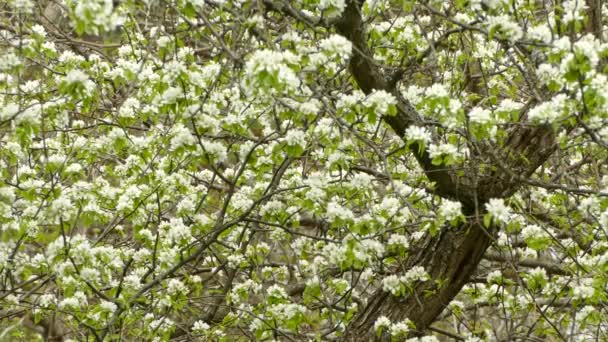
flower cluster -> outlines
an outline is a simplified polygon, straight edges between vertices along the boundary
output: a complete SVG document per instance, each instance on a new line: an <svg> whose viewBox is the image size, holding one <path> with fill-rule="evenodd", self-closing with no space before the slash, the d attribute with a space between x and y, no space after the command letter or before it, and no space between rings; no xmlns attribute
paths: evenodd
<svg viewBox="0 0 608 342"><path fill-rule="evenodd" d="M382 282L384 291L389 292L394 296L399 296L405 294L407 289L415 283L419 281L423 282L429 280L429 276L422 266L415 266L409 270L402 276L392 275L385 277Z"/></svg>

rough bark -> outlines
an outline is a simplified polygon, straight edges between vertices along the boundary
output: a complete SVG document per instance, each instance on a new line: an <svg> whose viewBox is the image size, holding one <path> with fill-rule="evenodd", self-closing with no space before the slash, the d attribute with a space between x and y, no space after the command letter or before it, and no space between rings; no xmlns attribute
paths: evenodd
<svg viewBox="0 0 608 342"><path fill-rule="evenodd" d="M602 22L602 0L586 0L587 10L587 18L586 31L594 35L602 40L603 29Z"/></svg>
<svg viewBox="0 0 608 342"><path fill-rule="evenodd" d="M491 242L494 231L487 231L482 225L483 204L491 198L505 198L511 196L518 188L517 177L527 177L546 161L555 149L553 130L549 127L528 127L522 125L510 132L508 139L502 150L494 146L480 146L480 152L473 155L463 168L471 171L463 176L457 176L455 172L432 165L428 152L420 152L417 145L412 145L410 149L430 180L435 183L435 194L462 202L464 214L474 217L457 228L444 228L434 236L429 236L416 247L406 263L406 267L421 266L429 273L431 280L417 284L413 292L403 297L395 297L380 289L375 292L365 307L361 308L347 329L344 340L351 341L367 341L376 338L373 326L378 317L383 315L396 322L408 318L415 324L417 333L421 333L432 323L445 307L459 292L476 268ZM369 93L375 89L388 91L398 98L398 115L384 118L396 133L403 137L406 127L421 121L414 107L391 84L374 61L372 51L368 48L364 25L360 12L361 1L350 0L341 18L335 25L337 31L353 43L353 55L350 62L350 71L362 91ZM479 167L485 163L484 171Z"/></svg>
<svg viewBox="0 0 608 342"><path fill-rule="evenodd" d="M435 236L429 237L417 248L417 252L408 259L408 266L412 267L417 265L425 267L430 276L431 280L419 283L410 294L402 297L395 297L379 288L373 295L368 303L358 314L349 327L345 339L349 341L359 340L364 341L371 340L374 336L373 327L376 320L379 316L383 315L396 322L408 318L415 324L417 332L421 333L431 324L444 308L458 293L475 270L490 242L490 233L486 229L477 221L457 229L443 229Z"/></svg>

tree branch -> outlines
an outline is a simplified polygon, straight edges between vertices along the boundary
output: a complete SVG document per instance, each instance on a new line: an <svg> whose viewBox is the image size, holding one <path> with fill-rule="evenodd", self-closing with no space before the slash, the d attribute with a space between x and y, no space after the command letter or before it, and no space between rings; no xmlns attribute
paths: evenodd
<svg viewBox="0 0 608 342"><path fill-rule="evenodd" d="M484 259L491 261L500 262L508 262L514 265L520 265L526 267L530 267L534 268L538 267L542 268L546 270L552 274L565 275L571 274L564 267L556 262L547 261L534 259L523 259L519 260L511 258L506 257L498 253L492 252L488 252L484 255Z"/></svg>

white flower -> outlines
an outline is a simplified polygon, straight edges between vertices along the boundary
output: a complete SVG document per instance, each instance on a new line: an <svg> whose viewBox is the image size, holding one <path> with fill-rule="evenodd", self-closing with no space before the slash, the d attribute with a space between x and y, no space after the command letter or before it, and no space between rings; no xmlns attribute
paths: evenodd
<svg viewBox="0 0 608 342"><path fill-rule="evenodd" d="M168 331L173 327L174 323L172 320L165 317L158 319L150 322L148 327L150 331L157 331L161 333Z"/></svg>
<svg viewBox="0 0 608 342"><path fill-rule="evenodd" d="M589 278L585 278L581 280L579 284L573 285L573 298L576 299L586 299L591 298L595 295L595 290L592 285L593 281L593 279Z"/></svg>
<svg viewBox="0 0 608 342"><path fill-rule="evenodd" d="M130 118L134 118L135 116L135 110L139 109L140 105L140 101L135 98L129 97L131 98L126 99L122 105L118 113L119 117Z"/></svg>
<svg viewBox="0 0 608 342"><path fill-rule="evenodd" d="M608 209L605 210L605 211L600 214L600 217L599 221L600 225L603 229L608 229Z"/></svg>
<svg viewBox="0 0 608 342"><path fill-rule="evenodd" d="M339 109L348 109L353 106L360 102L364 99L364 94L359 91L355 91L351 94L347 94L341 93L338 97L338 99L336 103L336 108Z"/></svg>
<svg viewBox="0 0 608 342"><path fill-rule="evenodd" d="M350 182L351 186L356 189L361 189L361 190L369 188L369 187L372 183L373 179L373 177L367 174L362 173L358 173L353 176L353 177Z"/></svg>
<svg viewBox="0 0 608 342"><path fill-rule="evenodd" d="M267 50L256 50L253 54L247 61L245 67L245 72L249 79L251 90L257 91L256 87L266 87L273 86L272 82L266 81L267 77L263 78L258 77L263 74L269 75L276 79L279 83L287 86L292 89L296 88L300 85L300 81L296 74L287 64L298 62L298 57L289 51L279 52L265 49Z"/></svg>
<svg viewBox="0 0 608 342"><path fill-rule="evenodd" d="M161 223L159 227L163 232L163 242L168 243L179 243L188 242L192 239L192 235L191 228L185 224L181 218L173 218L169 220L171 221Z"/></svg>
<svg viewBox="0 0 608 342"><path fill-rule="evenodd" d="M268 311L274 316L279 319L284 320L288 320L293 318L297 315L306 313L306 307L298 304L277 304L270 307Z"/></svg>
<svg viewBox="0 0 608 342"><path fill-rule="evenodd" d="M374 324L374 329L377 333L377 331L386 329L390 328L391 324L391 321L385 316L379 316Z"/></svg>
<svg viewBox="0 0 608 342"><path fill-rule="evenodd" d="M509 112L512 111L517 111L521 109L523 105L514 101L508 98L501 101L497 109L499 111Z"/></svg>
<svg viewBox="0 0 608 342"><path fill-rule="evenodd" d="M541 80L544 84L548 84L553 81L558 81L561 75L560 74L560 70L552 65L547 63L543 63L538 66L536 70L537 75L540 81Z"/></svg>
<svg viewBox="0 0 608 342"><path fill-rule="evenodd" d="M519 25L519 24L511 20L509 16L503 15L498 16L488 16L487 25L489 30L497 29L505 35L507 39L512 41L519 40L523 35L523 31Z"/></svg>
<svg viewBox="0 0 608 342"><path fill-rule="evenodd" d="M227 157L227 152L226 148L222 143L213 141L206 141L205 143L204 141L204 146L205 152L213 157L219 162L220 162L224 161Z"/></svg>
<svg viewBox="0 0 608 342"><path fill-rule="evenodd" d="M73 163L71 164L65 168L65 172L68 173L79 173L82 171L83 167L78 163Z"/></svg>
<svg viewBox="0 0 608 342"><path fill-rule="evenodd" d="M59 307L63 309L68 308L78 308L80 305L80 303L77 298L71 297L69 297L64 299L59 303Z"/></svg>
<svg viewBox="0 0 608 342"><path fill-rule="evenodd" d="M15 201L16 196L15 191L15 189L11 187L0 187L0 199L4 199L8 201L8 202L12 202Z"/></svg>
<svg viewBox="0 0 608 342"><path fill-rule="evenodd" d="M1 107L0 110L0 120L6 120L13 117L14 116L18 113L19 113L19 107L17 104L13 103L9 103Z"/></svg>
<svg viewBox="0 0 608 342"><path fill-rule="evenodd" d="M55 296L51 294L44 294L39 297L39 305L44 308L48 308L50 306L55 304L57 300Z"/></svg>
<svg viewBox="0 0 608 342"><path fill-rule="evenodd" d="M389 216L394 216L401 207L401 205L398 199L394 197L385 197L381 203L377 206L377 210L383 212L384 212Z"/></svg>
<svg viewBox="0 0 608 342"><path fill-rule="evenodd" d="M373 255L380 257L384 254L385 249L383 244L376 240L371 239L367 239L362 241L359 245L354 248L355 256L358 260L365 262L371 261ZM359 257L358 253L360 253L364 255L364 257Z"/></svg>
<svg viewBox="0 0 608 342"><path fill-rule="evenodd" d="M544 280L548 280L548 278L547 273L545 269L540 267L537 267L529 271L529 273L528 273L530 277L539 278Z"/></svg>
<svg viewBox="0 0 608 342"><path fill-rule="evenodd" d="M383 290L387 292L391 292L392 295L396 295L399 293L401 285L401 281L397 275L389 275L382 280L383 288Z"/></svg>
<svg viewBox="0 0 608 342"><path fill-rule="evenodd" d="M406 129L405 134L405 138L409 141L417 141L421 142L425 144L429 144L431 141L431 135L425 127L414 126L410 126Z"/></svg>
<svg viewBox="0 0 608 342"><path fill-rule="evenodd" d="M597 215L600 213L600 202L598 198L593 196L583 198L580 202L577 208L579 211L586 214Z"/></svg>
<svg viewBox="0 0 608 342"><path fill-rule="evenodd" d="M273 200L269 201L260 208L260 214L263 216L269 214L279 213L284 210L285 206L284 202L282 201L276 200Z"/></svg>
<svg viewBox="0 0 608 342"><path fill-rule="evenodd" d="M452 144L448 143L443 143L439 145L434 144L430 144L429 148L428 149L430 157L433 158L445 155L450 156L456 159L462 155L459 151L458 153L458 148Z"/></svg>
<svg viewBox="0 0 608 342"><path fill-rule="evenodd" d="M492 218L499 222L505 223L509 222L512 214L509 208L505 204L503 199L490 199L488 203L485 204L486 210L491 214Z"/></svg>
<svg viewBox="0 0 608 342"><path fill-rule="evenodd" d="M126 288L137 290L138 289L142 286L141 279L141 277L135 274L128 274L124 279L123 283Z"/></svg>
<svg viewBox="0 0 608 342"><path fill-rule="evenodd" d="M483 3L489 7L489 8L494 9L499 8L497 7L502 6L510 1L506 0L482 0Z"/></svg>
<svg viewBox="0 0 608 342"><path fill-rule="evenodd" d="M395 337L404 336L408 333L409 329L409 327L406 320L402 322L400 322L392 324L390 328L390 332L391 336Z"/></svg>
<svg viewBox="0 0 608 342"><path fill-rule="evenodd" d="M97 269L89 267L85 267L80 271L80 275L82 279L86 281L94 284L98 282L98 280L100 277L100 273Z"/></svg>
<svg viewBox="0 0 608 342"><path fill-rule="evenodd" d="M589 61L592 67L595 68L599 62L600 58L598 51L603 51L598 41L594 39L589 35L584 37L580 40L574 43L574 49L577 53L577 55L582 55L586 57Z"/></svg>
<svg viewBox="0 0 608 342"><path fill-rule="evenodd" d="M37 35L41 37L46 37L46 32L45 28L41 25L37 24L32 26L32 32Z"/></svg>
<svg viewBox="0 0 608 342"><path fill-rule="evenodd" d="M551 30L548 26L544 25L538 25L540 26L535 26L528 29L527 34L533 39L535 39L547 44L551 42L552 38L552 35Z"/></svg>
<svg viewBox="0 0 608 342"><path fill-rule="evenodd" d="M183 60L190 56L194 54L194 50L190 47L189 46L185 46L185 47L180 48L178 52L178 59Z"/></svg>
<svg viewBox="0 0 608 342"><path fill-rule="evenodd" d="M327 204L326 217L329 221L333 221L337 219L340 219L344 221L354 221L354 216L353 212L349 209L341 206L336 200L337 199L333 199Z"/></svg>
<svg viewBox="0 0 608 342"><path fill-rule="evenodd" d="M107 311L111 313L115 312L117 308L117 306L115 303L103 300L102 300L99 306L102 310Z"/></svg>
<svg viewBox="0 0 608 342"><path fill-rule="evenodd" d="M177 101L177 99L181 98L183 94L183 92L181 88L174 87L170 87L164 91L162 95L161 102L163 104L169 104L173 103Z"/></svg>
<svg viewBox="0 0 608 342"><path fill-rule="evenodd" d="M142 191L137 185L130 185L119 198L117 203L116 210L123 211L131 208L132 204L132 201L136 198L141 195Z"/></svg>
<svg viewBox="0 0 608 342"><path fill-rule="evenodd" d="M439 216L444 217L447 221L451 221L461 216L462 214L462 205L460 202L452 201L445 199L443 199L442 203L439 209Z"/></svg>
<svg viewBox="0 0 608 342"><path fill-rule="evenodd" d="M76 69L75 69L68 72L64 79L68 84L73 84L78 83L83 84L89 80L89 78L83 71Z"/></svg>
<svg viewBox="0 0 608 342"><path fill-rule="evenodd" d="M378 113L382 115L386 115L390 106L396 105L396 98L391 94L383 90L375 90L364 100L363 104L367 107L374 107Z"/></svg>
<svg viewBox="0 0 608 342"><path fill-rule="evenodd" d="M551 105L548 101L537 106L530 110L529 115L528 115L531 120L543 123L550 123L556 120L557 112Z"/></svg>
<svg viewBox="0 0 608 342"><path fill-rule="evenodd" d="M476 123L480 124L484 124L490 122L491 120L491 112L490 110L479 107L474 107L469 113L469 117L470 121Z"/></svg>
<svg viewBox="0 0 608 342"><path fill-rule="evenodd" d="M87 299L85 294L81 291L76 291L72 297L65 298L59 303L59 307L62 308L79 308L87 305Z"/></svg>
<svg viewBox="0 0 608 342"><path fill-rule="evenodd" d="M170 150L174 151L179 148L185 146L190 146L196 144L196 139L194 135L190 131L190 130L181 124L176 124L172 130L174 134L170 142Z"/></svg>
<svg viewBox="0 0 608 342"><path fill-rule="evenodd" d="M157 43L158 47L163 48L169 45L172 41L171 37L167 36L162 36L157 39Z"/></svg>
<svg viewBox="0 0 608 342"><path fill-rule="evenodd" d="M303 131L295 129L290 129L287 133L284 139L288 146L296 146L298 145L304 147L306 144L306 135Z"/></svg>
<svg viewBox="0 0 608 342"><path fill-rule="evenodd" d="M500 270L496 270L491 272L487 275L487 281L488 283L492 283L496 282L500 283L503 277L502 273Z"/></svg>
<svg viewBox="0 0 608 342"><path fill-rule="evenodd" d="M391 246L398 246L406 248L406 249L409 248L409 241L407 237L403 235L399 234L391 234L391 235L388 241L388 245Z"/></svg>
<svg viewBox="0 0 608 342"><path fill-rule="evenodd" d="M411 85L406 89L402 91L402 96L409 101L414 105L416 105L421 102L424 97L424 96L421 95L425 92L423 88L420 87L415 85Z"/></svg>
<svg viewBox="0 0 608 342"><path fill-rule="evenodd" d="M42 49L44 50L48 50L54 52L56 52L57 51L55 43L51 41L45 41L41 46Z"/></svg>
<svg viewBox="0 0 608 342"><path fill-rule="evenodd" d="M569 36L562 36L562 37L554 41L553 44L555 52L569 52L572 44L570 39Z"/></svg>
<svg viewBox="0 0 608 342"><path fill-rule="evenodd" d="M577 321L581 322L585 320L589 315L596 311L596 310L593 306L589 305L587 305L578 311L577 317L576 315Z"/></svg>
<svg viewBox="0 0 608 342"><path fill-rule="evenodd" d="M402 284L408 285L418 281L427 281L429 278L429 276L422 266L415 266L407 271L405 275L399 277L396 275L392 275L388 276L383 279L383 290L387 292L391 292L392 295L396 295L399 293Z"/></svg>
<svg viewBox="0 0 608 342"><path fill-rule="evenodd" d="M22 85L22 90L25 92L30 92L28 93L36 92L40 87L40 81L36 80L30 80L32 81L27 81L26 83Z"/></svg>
<svg viewBox="0 0 608 342"><path fill-rule="evenodd" d="M274 284L268 288L267 291L268 295L273 297L280 298L288 298L287 292L286 292L284 288L276 284Z"/></svg>
<svg viewBox="0 0 608 342"><path fill-rule="evenodd" d="M232 254L227 257L228 265L233 268L239 267L242 262L245 261L245 257L241 255L236 254Z"/></svg>
<svg viewBox="0 0 608 342"><path fill-rule="evenodd" d="M407 284L414 283L412 282L419 281L425 281L429 279L429 275L428 274L422 266L414 266L406 272L406 274L400 278L401 281Z"/></svg>
<svg viewBox="0 0 608 342"><path fill-rule="evenodd" d="M584 20L584 11L587 6L584 1L576 0L569 0L562 3L563 9L563 17L564 23L568 24L569 22L576 21L580 21Z"/></svg>
<svg viewBox="0 0 608 342"><path fill-rule="evenodd" d="M51 211L53 214L62 216L64 219L70 216L73 209L74 205L68 196L63 194L53 201L51 207Z"/></svg>
<svg viewBox="0 0 608 342"><path fill-rule="evenodd" d="M312 99L301 103L298 107L299 110L303 113L309 115L314 115L318 114L320 109L321 109L321 104L318 100Z"/></svg>
<svg viewBox="0 0 608 342"><path fill-rule="evenodd" d="M59 57L59 61L63 63L79 63L84 61L85 60L83 56L75 54L73 51L69 50L64 50L60 56Z"/></svg>
<svg viewBox="0 0 608 342"><path fill-rule="evenodd" d="M449 96L448 90L446 88L443 84L439 83L434 83L433 85L425 90L425 94L429 97L445 97ZM411 88L415 90L417 89L415 88Z"/></svg>
<svg viewBox="0 0 608 342"><path fill-rule="evenodd" d="M194 211L196 207L196 202L195 204L196 199L195 196L186 196L180 201L176 207L178 213L190 213Z"/></svg>
<svg viewBox="0 0 608 342"><path fill-rule="evenodd" d="M528 239L543 238L550 238L550 235L540 227L537 225L528 225L522 229L522 235L526 240Z"/></svg>
<svg viewBox="0 0 608 342"><path fill-rule="evenodd" d="M176 295L183 294L187 292L187 288L184 284L183 282L178 279L174 278L173 278L171 279L170 279L167 285L167 293L171 295Z"/></svg>
<svg viewBox="0 0 608 342"><path fill-rule="evenodd" d="M245 189L242 188L239 192L235 193L232 199L231 204L237 211L242 211L247 210L252 206L254 202L251 198L251 196L249 193L249 189L245 188Z"/></svg>
<svg viewBox="0 0 608 342"><path fill-rule="evenodd" d="M328 54L332 55L336 55L343 60L349 58L352 52L352 43L347 39L340 35L332 34L331 36L321 41L320 44L321 49L325 51Z"/></svg>
<svg viewBox="0 0 608 342"><path fill-rule="evenodd" d="M332 8L336 10L338 12L336 13L332 13L332 17L338 16L341 15L345 8L346 4L345 5L345 0L320 0L319 5L319 9L324 10Z"/></svg>
<svg viewBox="0 0 608 342"><path fill-rule="evenodd" d="M208 324L201 320L199 320L194 323L192 327L192 331L196 333L202 333L210 329L210 327Z"/></svg>

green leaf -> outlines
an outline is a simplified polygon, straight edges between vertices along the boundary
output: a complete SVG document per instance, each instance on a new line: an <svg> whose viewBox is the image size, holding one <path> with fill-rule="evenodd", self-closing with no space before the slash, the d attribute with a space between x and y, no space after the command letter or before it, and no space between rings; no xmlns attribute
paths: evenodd
<svg viewBox="0 0 608 342"><path fill-rule="evenodd" d="M484 216L483 221L484 225L486 228L490 228L492 218L491 214L487 213Z"/></svg>

